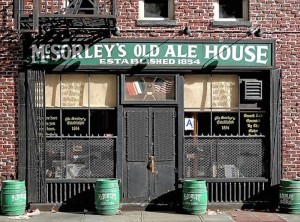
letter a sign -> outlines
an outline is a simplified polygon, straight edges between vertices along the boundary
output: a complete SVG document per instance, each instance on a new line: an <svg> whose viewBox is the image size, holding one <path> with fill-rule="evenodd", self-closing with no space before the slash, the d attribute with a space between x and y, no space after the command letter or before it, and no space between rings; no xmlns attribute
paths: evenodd
<svg viewBox="0 0 300 222"><path fill-rule="evenodd" d="M194 118L185 118L185 130L194 130Z"/></svg>

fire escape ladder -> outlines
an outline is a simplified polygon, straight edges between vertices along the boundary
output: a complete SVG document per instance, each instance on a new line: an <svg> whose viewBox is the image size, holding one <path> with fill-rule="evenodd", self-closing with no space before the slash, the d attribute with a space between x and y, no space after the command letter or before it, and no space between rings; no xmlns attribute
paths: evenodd
<svg viewBox="0 0 300 222"><path fill-rule="evenodd" d="M79 33L93 33L106 34L116 30L117 0L54 0L50 1L34 0L14 0L15 22L15 30L23 34L25 32L36 33L40 35L50 34L60 32L71 31Z"/></svg>
<svg viewBox="0 0 300 222"><path fill-rule="evenodd" d="M66 10L66 14L78 14L80 7L81 9L82 0L73 0L67 8Z"/></svg>

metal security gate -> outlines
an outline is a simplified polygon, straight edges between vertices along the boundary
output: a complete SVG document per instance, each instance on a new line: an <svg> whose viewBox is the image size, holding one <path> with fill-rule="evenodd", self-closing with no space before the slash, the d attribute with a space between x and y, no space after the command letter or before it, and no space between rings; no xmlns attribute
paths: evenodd
<svg viewBox="0 0 300 222"><path fill-rule="evenodd" d="M268 179L265 178L268 159L266 155L264 143L264 137L255 136L251 137L228 136L224 137L187 136L186 135L184 145L184 173L186 178L201 178L207 180L208 198L209 202L237 202L252 201L259 198L258 194L262 193L269 185Z"/></svg>
<svg viewBox="0 0 300 222"><path fill-rule="evenodd" d="M175 108L155 108L125 108L124 112L125 122L125 143L126 147L125 158L125 180L123 184L125 184L124 199L125 202L152 202L160 198L175 189L174 185L175 181Z"/></svg>
<svg viewBox="0 0 300 222"><path fill-rule="evenodd" d="M46 195L45 194L45 159L44 155L45 141L45 107L44 103L45 93L45 73L41 70L30 70L25 73L20 73L19 78L19 154L18 179L26 181L27 195L27 202L45 202Z"/></svg>

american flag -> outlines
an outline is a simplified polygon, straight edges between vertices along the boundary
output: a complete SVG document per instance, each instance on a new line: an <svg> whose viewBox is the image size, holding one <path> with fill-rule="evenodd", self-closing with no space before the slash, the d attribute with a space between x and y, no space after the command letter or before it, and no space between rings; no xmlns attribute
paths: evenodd
<svg viewBox="0 0 300 222"><path fill-rule="evenodd" d="M163 78L157 78L155 81L155 92L157 92L170 93L172 89L173 85L173 81L172 80L168 80Z"/></svg>

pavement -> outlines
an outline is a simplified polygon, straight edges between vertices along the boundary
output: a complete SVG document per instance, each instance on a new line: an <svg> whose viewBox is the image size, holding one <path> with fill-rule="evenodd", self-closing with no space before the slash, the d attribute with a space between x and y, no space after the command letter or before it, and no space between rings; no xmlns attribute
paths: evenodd
<svg viewBox="0 0 300 222"><path fill-rule="evenodd" d="M300 214L287 214L267 212L241 211L243 210L231 211L209 211L205 214L197 215L191 215L169 211L171 212L137 211L119 211L117 215L106 216L104 215L98 215L94 212L40 212L39 210L31 213L19 216L8 216L0 215L0 221L3 222L24 221L33 222L300 222Z"/></svg>

